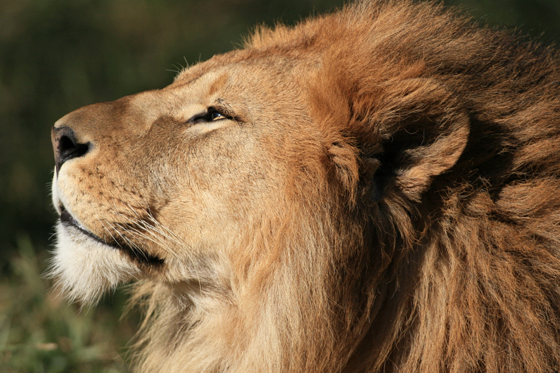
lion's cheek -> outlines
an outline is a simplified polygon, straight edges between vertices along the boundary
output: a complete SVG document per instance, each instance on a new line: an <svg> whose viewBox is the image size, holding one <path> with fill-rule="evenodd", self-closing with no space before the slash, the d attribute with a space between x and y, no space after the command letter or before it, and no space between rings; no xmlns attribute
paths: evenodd
<svg viewBox="0 0 560 373"><path fill-rule="evenodd" d="M166 227L163 233L167 242L176 250L187 251L193 254L204 254L210 251L223 251L224 242L227 242L229 237L236 234L240 228L237 220L233 218L234 213L230 207L214 196L208 196L204 198L194 198L190 193L185 197L177 200L167 205L159 211L158 220L161 226Z"/></svg>
<svg viewBox="0 0 560 373"><path fill-rule="evenodd" d="M57 226L57 241L49 276L57 279L58 284L69 298L88 304L95 303L104 292L113 288L121 283L135 278L140 275L140 271L121 251L106 246L78 232L74 232L72 228L65 227L61 222Z"/></svg>

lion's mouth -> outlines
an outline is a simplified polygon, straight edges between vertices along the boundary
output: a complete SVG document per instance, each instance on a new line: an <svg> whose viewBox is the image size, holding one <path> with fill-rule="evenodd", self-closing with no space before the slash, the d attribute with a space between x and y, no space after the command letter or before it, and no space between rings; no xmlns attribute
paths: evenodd
<svg viewBox="0 0 560 373"><path fill-rule="evenodd" d="M66 227L70 227L76 230L94 240L106 246L116 249L121 250L127 254L130 258L139 263L159 266L163 264L164 260L154 255L149 254L139 248L130 246L114 239L110 242L104 240L87 229L74 218L62 204L60 207L60 222Z"/></svg>

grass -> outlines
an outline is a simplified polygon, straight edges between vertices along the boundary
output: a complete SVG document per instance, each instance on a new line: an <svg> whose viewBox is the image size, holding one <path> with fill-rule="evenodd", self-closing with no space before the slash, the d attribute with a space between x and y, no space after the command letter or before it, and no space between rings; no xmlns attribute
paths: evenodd
<svg viewBox="0 0 560 373"><path fill-rule="evenodd" d="M0 278L0 372L15 373L101 372L126 372L126 364L123 357L126 353L126 343L132 338L138 315L132 314L123 320L119 320L127 296L119 291L96 307L91 309L81 309L76 305L69 305L60 295L51 290L52 283L42 277L48 256L47 249L36 252L29 238L19 239L18 252L10 261L12 273L8 278Z"/></svg>

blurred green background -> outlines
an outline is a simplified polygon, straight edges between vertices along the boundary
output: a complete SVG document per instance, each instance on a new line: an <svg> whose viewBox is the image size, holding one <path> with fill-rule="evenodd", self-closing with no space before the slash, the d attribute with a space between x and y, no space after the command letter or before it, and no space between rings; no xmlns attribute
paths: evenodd
<svg viewBox="0 0 560 373"><path fill-rule="evenodd" d="M228 51L241 43L255 25L264 23L271 25L278 21L291 24L310 15L332 10L342 5L342 0L70 0L0 0L0 372L126 372L126 343L132 336L139 316L133 312L120 321L126 294L122 290L105 298L98 308L83 311L49 291L50 282L41 278L49 253L55 215L50 204L49 185L52 176L53 160L50 139L50 127L58 118L75 109L94 102L112 100L147 89L162 87L170 83L181 66L208 59L214 54ZM447 0L447 4L459 6L472 15L476 22L497 27L517 28L546 44L560 42L560 0Z"/></svg>

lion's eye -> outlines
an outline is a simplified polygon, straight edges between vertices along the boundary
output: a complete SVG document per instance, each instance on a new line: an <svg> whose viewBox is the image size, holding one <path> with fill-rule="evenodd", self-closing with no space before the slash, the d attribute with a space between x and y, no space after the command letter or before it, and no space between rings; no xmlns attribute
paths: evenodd
<svg viewBox="0 0 560 373"><path fill-rule="evenodd" d="M210 120L210 121L214 121L219 120L227 118L226 117L214 109L210 111L209 110L208 116Z"/></svg>
<svg viewBox="0 0 560 373"><path fill-rule="evenodd" d="M196 115L191 118L188 122L192 124L207 122L219 121L225 119L229 118L225 115L221 113L214 108L209 108L207 112L199 114Z"/></svg>

